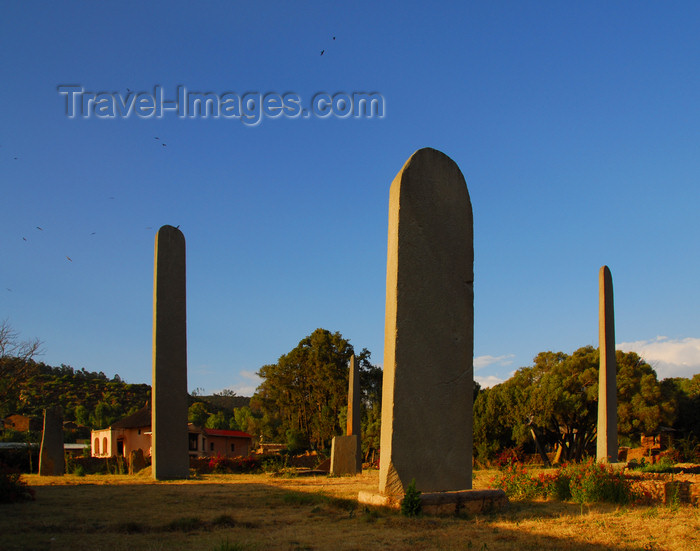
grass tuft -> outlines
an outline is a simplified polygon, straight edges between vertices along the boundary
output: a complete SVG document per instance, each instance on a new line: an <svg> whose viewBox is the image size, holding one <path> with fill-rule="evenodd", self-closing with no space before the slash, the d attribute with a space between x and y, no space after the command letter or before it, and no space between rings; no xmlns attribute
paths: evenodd
<svg viewBox="0 0 700 551"><path fill-rule="evenodd" d="M206 528L205 524L199 517L181 517L174 520L165 525L165 531L195 532Z"/></svg>

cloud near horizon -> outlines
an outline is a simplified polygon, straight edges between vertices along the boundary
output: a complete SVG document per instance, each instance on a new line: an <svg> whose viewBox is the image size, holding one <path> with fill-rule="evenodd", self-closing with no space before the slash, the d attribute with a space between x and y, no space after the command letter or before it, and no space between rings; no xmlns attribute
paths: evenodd
<svg viewBox="0 0 700 551"><path fill-rule="evenodd" d="M653 339L619 343L616 344L616 349L628 352L635 352L646 361L655 369L659 380L672 377L681 377L690 378L695 374L700 373L700 338L671 339L664 336L658 336Z"/></svg>
<svg viewBox="0 0 700 551"><path fill-rule="evenodd" d="M475 357L473 363L475 370L479 370L485 367L492 365L508 366L508 365L512 364L515 354L507 354L499 356L484 355Z"/></svg>
<svg viewBox="0 0 700 551"><path fill-rule="evenodd" d="M506 380L493 375L489 375L487 376L474 376L474 380L483 388L490 388L502 383ZM512 376L512 372L509 376Z"/></svg>

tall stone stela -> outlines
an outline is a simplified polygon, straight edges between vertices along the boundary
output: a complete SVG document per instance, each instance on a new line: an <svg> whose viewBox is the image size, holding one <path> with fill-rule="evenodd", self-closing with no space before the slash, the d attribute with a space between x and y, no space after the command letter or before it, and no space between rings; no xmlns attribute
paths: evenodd
<svg viewBox="0 0 700 551"><path fill-rule="evenodd" d="M44 420L39 461L39 476L62 476L65 471L64 444L63 431L63 416L61 407L52 407L44 410Z"/></svg>
<svg viewBox="0 0 700 551"><path fill-rule="evenodd" d="M349 380L346 435L332 438L330 472L334 475L342 475L347 474L354 475L362 472L362 461L361 440L359 371L356 358L353 354L350 359L349 372Z"/></svg>
<svg viewBox="0 0 700 551"><path fill-rule="evenodd" d="M617 395L614 316L613 286L611 272L607 266L602 266L599 271L599 348L600 354L599 377L599 390L597 436L597 460L605 462L618 462L617 417Z"/></svg>
<svg viewBox="0 0 700 551"><path fill-rule="evenodd" d="M360 390L359 369L355 355L353 354L350 359L349 374L348 397L347 419L346 426L346 434L349 436L355 435L360 436L361 432Z"/></svg>
<svg viewBox="0 0 700 551"><path fill-rule="evenodd" d="M159 228L155 240L153 345L152 390L152 473L154 479L181 479L189 477L188 437L186 304L186 270L184 234L178 229L168 225Z"/></svg>
<svg viewBox="0 0 700 551"><path fill-rule="evenodd" d="M469 490L472 483L473 381L473 219L471 202L464 177L455 162L437 150L426 148L414 153L394 179L390 188L381 441L379 493L388 496L401 496L414 478L418 490L425 492Z"/></svg>

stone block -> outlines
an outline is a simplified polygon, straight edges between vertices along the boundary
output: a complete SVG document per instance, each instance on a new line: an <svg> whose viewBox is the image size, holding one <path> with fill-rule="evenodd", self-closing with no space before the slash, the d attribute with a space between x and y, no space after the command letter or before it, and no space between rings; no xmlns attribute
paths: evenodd
<svg viewBox="0 0 700 551"><path fill-rule="evenodd" d="M332 442L330 466L330 473L334 475L354 475L362 472L361 453L360 437L356 435L348 436L337 436L333 438Z"/></svg>
<svg viewBox="0 0 700 551"><path fill-rule="evenodd" d="M65 472L64 441L63 434L63 425L62 410L59 406L52 408L48 408L44 410L44 420L39 462L39 476L62 476Z"/></svg>

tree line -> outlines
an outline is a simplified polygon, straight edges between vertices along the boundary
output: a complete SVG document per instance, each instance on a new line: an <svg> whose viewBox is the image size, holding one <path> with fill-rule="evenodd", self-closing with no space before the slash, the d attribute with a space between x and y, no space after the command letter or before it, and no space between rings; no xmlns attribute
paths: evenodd
<svg viewBox="0 0 700 551"><path fill-rule="evenodd" d="M373 458L380 446L382 369L371 363L371 352L365 348L358 352L340 333L318 328L275 363L262 366L257 373L263 380L251 398L242 397L229 390L208 397L198 388L190 395L189 421L207 428L242 430L263 441L287 444L290 450L316 449L328 452L333 437L344 433L347 411L349 360L354 353L360 372L362 445L366 461ZM474 383L474 450L477 461L490 461L505 449L519 448L529 452L558 450L563 460L578 460L595 452L598 392L599 350L589 345L570 353L543 351L534 358L533 365L518 369L510 379L491 388L482 389ZM0 324L0 418L16 413L39 416L44 408L58 404L64 409L64 419L93 429L104 428L150 402L150 384L126 384L117 374L111 379L101 372L91 372L64 365L53 367L31 359L39 347L38 340L20 344L5 321ZM651 434L662 428L673 430L677 439L700 443L700 373L691 379L672 378L659 381L653 368L635 353L617 351L618 429L621 445L637 445L641 434Z"/></svg>
<svg viewBox="0 0 700 551"><path fill-rule="evenodd" d="M583 456L595 454L598 401L599 350L587 345L569 355L562 352L541 352L534 359L534 365L518 369L512 377L503 383L481 391L474 403L474 440L475 458L488 462L505 449L521 448L536 454L537 447L558 450L563 460L580 460ZM700 373L689 379L676 378L659 381L653 368L635 353L617 351L616 355L617 367L617 410L619 442L621 446L636 446L642 434L653 434L662 429L671 429L677 439L685 438L697 441L700 437Z"/></svg>

